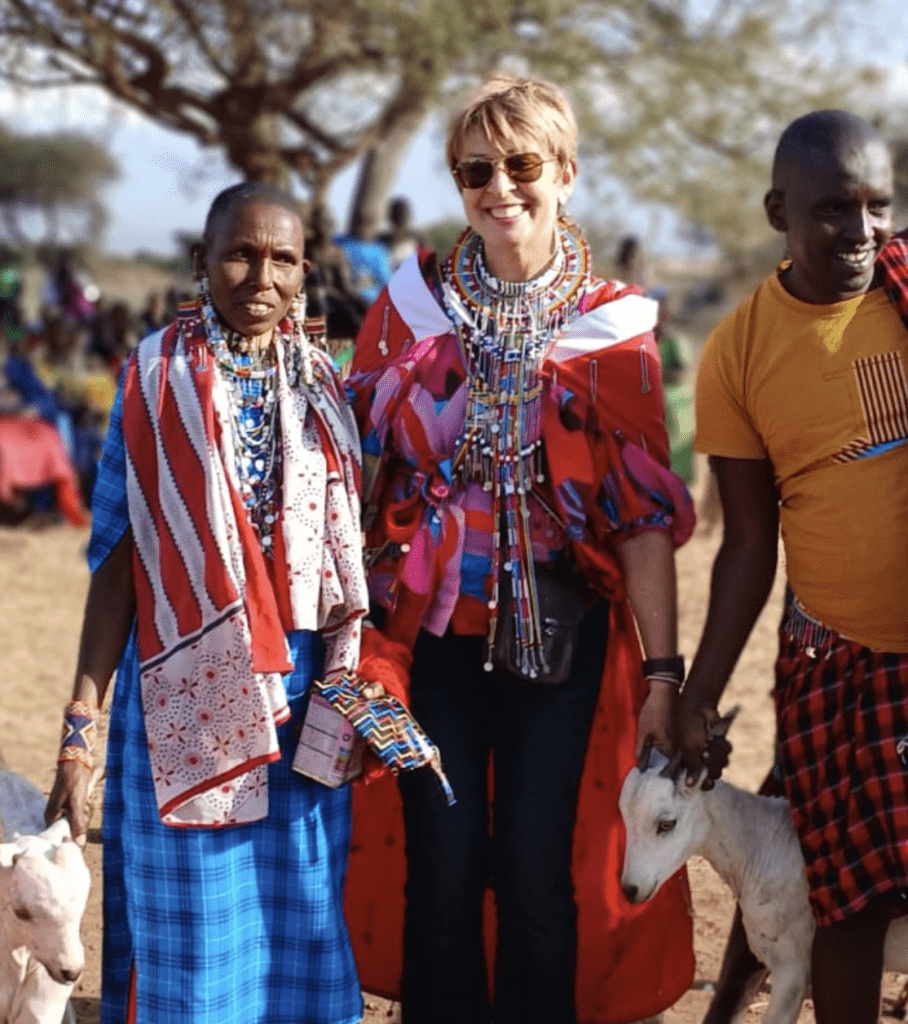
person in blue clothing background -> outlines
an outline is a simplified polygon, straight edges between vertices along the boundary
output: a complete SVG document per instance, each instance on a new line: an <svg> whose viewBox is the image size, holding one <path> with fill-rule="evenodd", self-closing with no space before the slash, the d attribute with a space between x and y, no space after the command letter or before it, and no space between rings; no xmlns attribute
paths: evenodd
<svg viewBox="0 0 908 1024"><path fill-rule="evenodd" d="M358 211L354 213L350 232L334 237L334 242L342 248L348 260L354 287L362 299L369 305L375 300L392 276L391 263L388 248L378 240L378 226L373 216L366 211Z"/></svg>

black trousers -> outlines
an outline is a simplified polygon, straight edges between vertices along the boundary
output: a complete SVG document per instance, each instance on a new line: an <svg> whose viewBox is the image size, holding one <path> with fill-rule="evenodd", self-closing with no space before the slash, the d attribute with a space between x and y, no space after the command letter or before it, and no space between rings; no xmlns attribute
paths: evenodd
<svg viewBox="0 0 908 1024"><path fill-rule="evenodd" d="M484 637L422 634L417 641L412 674L412 711L438 747L458 803L449 809L428 769L401 775L408 867L406 898L402 1011L405 1024L560 1024L573 1024L576 959L576 911L571 874L572 841L580 779L603 668L608 626L608 605L601 602L586 615L569 680L555 687L518 681L483 670ZM494 889L498 920L494 997L490 1000L482 938L482 905L488 884ZM493 793L489 792L489 758L494 774Z"/></svg>

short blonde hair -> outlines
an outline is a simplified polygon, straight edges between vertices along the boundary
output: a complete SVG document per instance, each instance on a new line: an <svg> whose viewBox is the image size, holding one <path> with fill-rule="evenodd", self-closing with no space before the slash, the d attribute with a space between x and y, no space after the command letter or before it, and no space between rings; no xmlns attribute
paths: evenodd
<svg viewBox="0 0 908 1024"><path fill-rule="evenodd" d="M480 128L489 140L505 150L530 139L535 140L557 158L563 168L576 159L578 133L575 118L564 93L553 83L538 79L496 74L487 80L469 102L451 121L446 140L446 157L451 170L456 165L464 138L473 128Z"/></svg>

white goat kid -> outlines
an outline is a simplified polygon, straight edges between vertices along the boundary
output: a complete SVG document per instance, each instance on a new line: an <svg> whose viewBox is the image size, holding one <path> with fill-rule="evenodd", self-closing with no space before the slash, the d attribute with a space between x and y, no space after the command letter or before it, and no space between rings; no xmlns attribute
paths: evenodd
<svg viewBox="0 0 908 1024"><path fill-rule="evenodd" d="M623 784L619 804L628 837L621 886L630 903L643 904L693 855L703 856L730 887L741 908L744 927L752 952L765 964L772 976L772 992L762 1024L794 1024L810 982L810 953L815 927L810 907L804 863L786 799L756 795L720 781L709 792L686 784L677 766L658 752L645 752L646 761L631 770ZM886 937L884 957L887 970L908 972L908 917L893 920ZM745 1003L733 1020L740 1021L748 1008ZM722 729L726 732L734 713L723 720Z"/></svg>
<svg viewBox="0 0 908 1024"><path fill-rule="evenodd" d="M0 1024L61 1024L73 987L85 965L85 954L79 931L90 888L90 872L79 847L71 841L68 822L60 820L37 835L19 836L12 841L0 844Z"/></svg>

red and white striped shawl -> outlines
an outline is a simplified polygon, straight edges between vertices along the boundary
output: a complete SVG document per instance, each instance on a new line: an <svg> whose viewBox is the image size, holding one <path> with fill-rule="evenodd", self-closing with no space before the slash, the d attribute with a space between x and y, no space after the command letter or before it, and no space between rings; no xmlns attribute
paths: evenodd
<svg viewBox="0 0 908 1024"><path fill-rule="evenodd" d="M178 827L212 827L257 820L267 815L267 763L280 757L275 728L289 716L281 674L292 670L285 635L260 546L238 496L226 386L206 344L199 317L184 308L178 322L142 342L128 365L124 388L123 427L127 458L127 495L135 548L135 590L142 699L155 789L162 822ZM358 435L329 358L313 349L316 385L289 387L280 339L278 343L278 396L283 460L281 538L288 570L292 628L322 631L326 642L326 679L357 667L361 624L368 602L362 570L359 512L360 473Z"/></svg>

